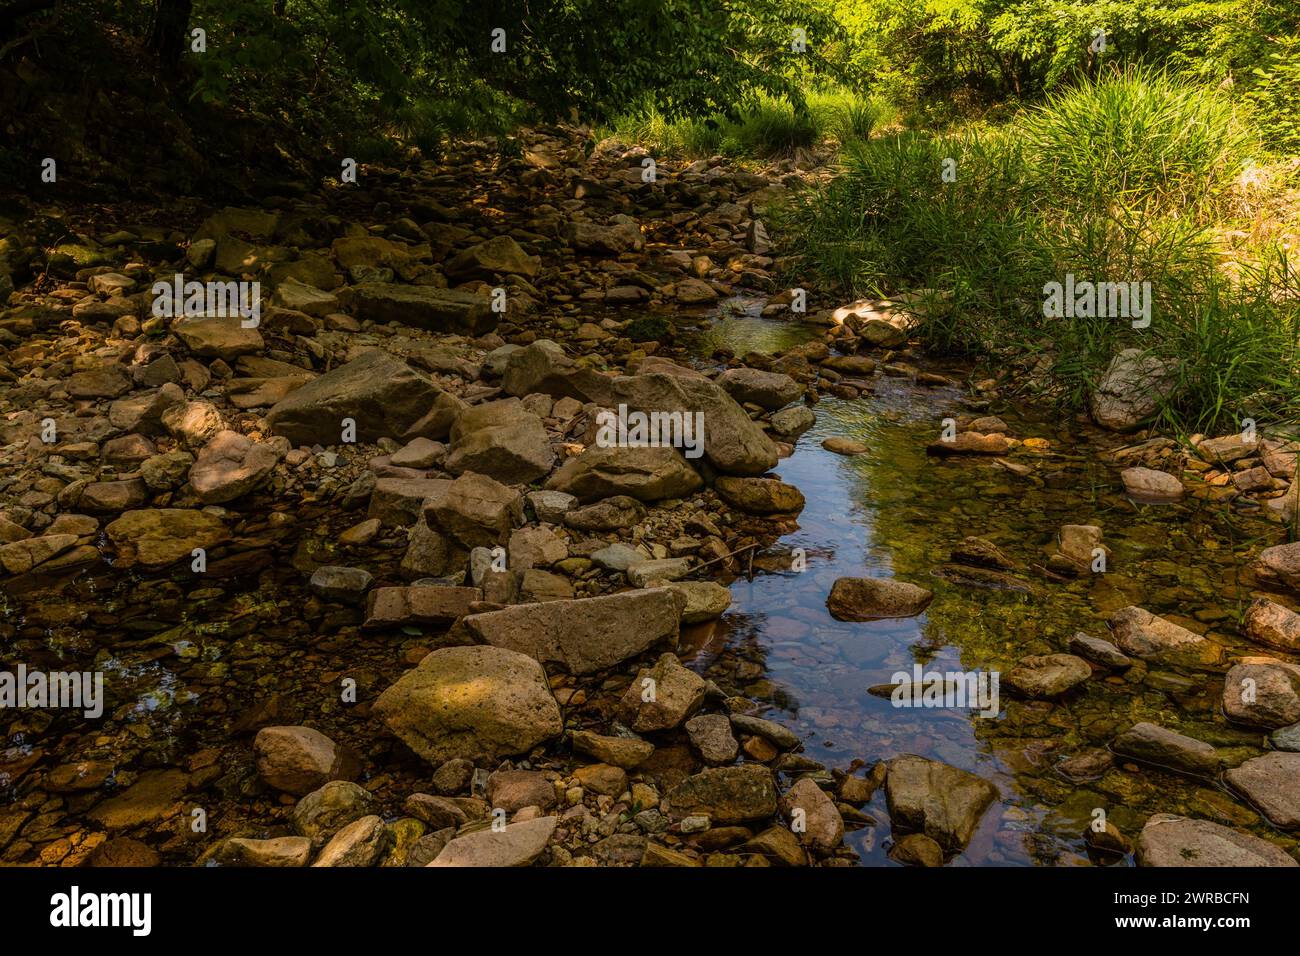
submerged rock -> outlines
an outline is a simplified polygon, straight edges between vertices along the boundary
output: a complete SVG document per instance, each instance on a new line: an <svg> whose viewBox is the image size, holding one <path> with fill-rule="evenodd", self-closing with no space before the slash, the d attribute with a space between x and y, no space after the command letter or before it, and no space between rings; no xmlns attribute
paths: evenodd
<svg viewBox="0 0 1300 956"><path fill-rule="evenodd" d="M1224 775L1226 782L1266 816L1271 823L1280 828L1290 830L1300 829L1300 753L1269 753L1248 760L1238 767L1228 770Z"/></svg>
<svg viewBox="0 0 1300 956"><path fill-rule="evenodd" d="M1144 763L1185 773L1206 776L1216 773L1219 768L1219 759L1214 746L1149 722L1140 722L1117 737L1112 743L1112 749L1118 755Z"/></svg>
<svg viewBox="0 0 1300 956"><path fill-rule="evenodd" d="M1125 468L1121 473L1121 478L1124 484L1126 493L1136 500L1142 502L1167 502L1181 499L1185 491L1178 478L1165 472L1143 467Z"/></svg>
<svg viewBox="0 0 1300 956"><path fill-rule="evenodd" d="M1061 696L1077 685L1086 682L1093 672L1085 660L1070 654L1050 654L1022 658L1003 679L1007 685L1024 696L1033 699L1049 699Z"/></svg>
<svg viewBox="0 0 1300 956"><path fill-rule="evenodd" d="M975 455L1005 455L1010 449L1010 445L1004 436L997 434L986 434L970 431L957 433L952 439L940 439L927 445L927 453L936 456Z"/></svg>
<svg viewBox="0 0 1300 956"><path fill-rule="evenodd" d="M1300 865L1280 848L1258 837L1205 820L1192 819L1172 814L1159 813L1149 818L1143 828L1138 840L1136 855L1138 865L1160 867L1295 867Z"/></svg>
<svg viewBox="0 0 1300 956"><path fill-rule="evenodd" d="M890 817L896 830L922 832L950 852L962 851L973 835L983 815L999 794L995 786L978 776L948 765L917 756L909 755L889 760L885 784Z"/></svg>
<svg viewBox="0 0 1300 956"><path fill-rule="evenodd" d="M914 584L885 578L855 578L845 577L835 580L826 603L833 618L843 621L865 621L877 619L911 617L921 613L933 600L933 593Z"/></svg>
<svg viewBox="0 0 1300 956"><path fill-rule="evenodd" d="M1128 668L1134 661L1110 642L1081 632L1077 632L1070 638L1069 651L1093 663L1116 670Z"/></svg>

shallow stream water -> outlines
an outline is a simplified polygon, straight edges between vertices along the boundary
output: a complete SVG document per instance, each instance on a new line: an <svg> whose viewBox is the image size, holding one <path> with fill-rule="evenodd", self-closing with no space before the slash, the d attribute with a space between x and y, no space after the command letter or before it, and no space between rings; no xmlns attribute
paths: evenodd
<svg viewBox="0 0 1300 956"><path fill-rule="evenodd" d="M783 537L760 564L789 569L802 549L807 568L738 579L731 587L734 603L692 664L707 675L760 674L741 687L770 705L765 713L803 736L807 754L834 768L914 752L976 773L996 783L1001 796L956 864L1069 865L1089 862L1083 836L1096 807L1132 839L1152 812L1182 812L1250 830L1293 850L1296 838L1276 830L1215 780L1192 780L1162 771L1116 766L1098 780L1075 786L1054 771L1059 760L1105 744L1136 721L1148 720L1204 740L1241 759L1262 752L1262 733L1229 725L1219 713L1224 669L1198 672L1139 664L1124 675L1093 678L1057 704L1016 700L1002 687L999 716L987 719L967 710L900 707L867 691L920 664L926 672L1006 671L1024 655L1065 652L1075 631L1107 638L1106 617L1133 603L1203 634L1235 653L1267 653L1241 639L1238 618L1252 598L1241 574L1260 547L1285 540L1279 527L1217 502L1138 507L1125 497L1117 473L1076 437L1002 407L994 407L1017 438L1046 438L1046 448L1015 457L1034 470L1022 477L985 458L930 458L925 446L939 437L941 419L967 412L957 387L920 387L909 379L877 375L875 393L852 401L826 398L815 406L818 421L774 471L807 498L797 532ZM915 619L837 623L824 606L831 585L839 576L896 577L934 590L933 604ZM989 539L1017 563L1029 594L968 586L935 575L967 534ZM1111 553L1107 572L1057 584L1042 572L1064 524L1099 524ZM716 323L699 340L703 348L770 351L807 340L807 328L742 315ZM879 823L850 832L846 839L869 865L885 863L890 830L883 792L866 809ZM865 442L870 452L849 458L824 450L821 441L841 435Z"/></svg>

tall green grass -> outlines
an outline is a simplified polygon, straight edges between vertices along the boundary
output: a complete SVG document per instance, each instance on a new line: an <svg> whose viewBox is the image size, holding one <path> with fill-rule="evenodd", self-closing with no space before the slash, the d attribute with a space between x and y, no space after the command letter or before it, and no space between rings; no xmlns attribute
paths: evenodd
<svg viewBox="0 0 1300 956"><path fill-rule="evenodd" d="M1144 202L1155 198L1164 207L1196 205L1224 194L1258 147L1258 140L1238 116L1233 102L1222 92L1147 69L1135 68L1106 75L1099 83L1077 86L1050 95L1044 104L1023 115L1016 128L1026 148L1035 153L1034 172L1045 179L1041 186L1077 202Z"/></svg>
<svg viewBox="0 0 1300 956"><path fill-rule="evenodd" d="M1197 432L1231 425L1244 416L1263 422L1300 414L1300 366L1297 346L1300 288L1283 252L1269 244L1233 251L1247 260L1225 268L1227 217L1242 209L1237 184L1243 165L1258 146L1257 138L1224 96L1153 71L1129 70L1072 88L999 128L972 128L945 135L904 132L857 143L843 154L843 173L774 223L795 245L799 272L818 274L828 288L847 296L891 294L920 287L946 293L923 306L922 335L933 349L996 357L1005 368L1031 369L1040 394L1068 409L1080 408L1116 351L1131 345L1156 352L1178 362L1177 386L1160 413L1166 425ZM1122 318L1048 318L1043 315L1043 286L1068 274L1091 281L1151 282L1153 311L1151 327L1137 330ZM955 160L956 181L944 182L944 162Z"/></svg>
<svg viewBox="0 0 1300 956"><path fill-rule="evenodd" d="M761 96L732 117L688 118L669 119L652 104L647 104L613 120L603 132L662 152L699 158L720 154L740 158L769 158L789 155L799 149L830 141L843 145L870 138L878 126L894 117L892 109L880 99L865 97L843 90L810 91L800 107L785 99Z"/></svg>

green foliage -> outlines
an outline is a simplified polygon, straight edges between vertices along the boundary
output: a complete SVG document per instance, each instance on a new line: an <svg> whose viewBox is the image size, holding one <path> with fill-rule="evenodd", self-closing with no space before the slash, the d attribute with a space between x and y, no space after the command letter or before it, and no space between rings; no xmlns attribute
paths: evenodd
<svg viewBox="0 0 1300 956"><path fill-rule="evenodd" d="M1127 204L1151 199L1190 206L1221 195L1234 184L1246 161L1257 153L1258 144L1224 93L1198 84L1176 81L1166 73L1137 68L1107 74L1097 82L1051 94L1043 106L1032 109L1019 125L1026 146L1035 153L1036 173L1046 177L1042 189L1061 193L1076 202L1094 202L1109 198Z"/></svg>
<svg viewBox="0 0 1300 956"><path fill-rule="evenodd" d="M843 32L831 16L800 0L537 0L525 6L503 0L333 0L287 0L280 14L258 0L196 0L192 22L209 29L210 45L194 90L198 97L215 100L235 96L269 101L287 88L300 95L326 96L339 103L393 110L411 96L454 98L485 87L532 104L545 115L566 116L572 108L597 117L624 110L653 90L660 110L670 117L728 112L764 93L800 98L797 77L828 68L817 42ZM791 30L797 24L813 39L806 54L791 53Z"/></svg>
<svg viewBox="0 0 1300 956"><path fill-rule="evenodd" d="M1147 63L1215 85L1230 81L1240 87L1285 93L1294 80L1295 36L1300 27L1300 6L1291 0L921 0L901 4L891 0L829 0L851 41L840 53L848 65L871 74L877 88L922 114L918 122L947 121L970 109L983 110L1006 98L1033 99L1076 82L1081 77L1096 77L1104 68ZM1271 92L1260 92L1258 100L1271 98L1279 112L1296 117L1295 96L1282 105ZM1098 31L1105 31L1104 50L1095 43Z"/></svg>
<svg viewBox="0 0 1300 956"><path fill-rule="evenodd" d="M798 247L799 269L813 271L844 296L895 294L903 290L930 289L943 293L922 304L924 337L932 347L998 357L1004 365L1029 358L1054 398L1067 408L1077 408L1117 349L1134 345L1166 353L1182 361L1179 386L1164 413L1192 430L1208 430L1248 408L1260 422L1300 410L1300 366L1296 365L1300 288L1277 248L1262 243L1232 276L1222 267L1224 215L1245 201L1231 190L1253 139L1222 94L1154 71L1133 70L1073 88L1001 128L972 127L940 136L907 131L859 143L846 153L844 174L812 193L777 225ZM1150 281L1154 302L1151 328L1137 330L1117 318L1043 316L1044 285L1067 274L1094 281ZM956 180L944 181L946 159L955 160Z"/></svg>
<svg viewBox="0 0 1300 956"><path fill-rule="evenodd" d="M1256 122L1266 140L1275 148L1293 153L1300 152L1300 36L1279 37L1275 46L1261 64L1253 69L1246 97L1253 108Z"/></svg>

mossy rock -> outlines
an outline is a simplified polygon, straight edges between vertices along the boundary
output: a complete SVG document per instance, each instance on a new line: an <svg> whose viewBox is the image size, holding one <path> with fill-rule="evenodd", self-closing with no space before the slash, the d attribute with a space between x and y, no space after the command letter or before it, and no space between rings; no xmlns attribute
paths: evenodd
<svg viewBox="0 0 1300 956"><path fill-rule="evenodd" d="M628 338L635 342L656 341L664 342L673 340L676 331L672 321L662 316L644 316L631 321L627 327L625 333Z"/></svg>
<svg viewBox="0 0 1300 956"><path fill-rule="evenodd" d="M47 268L50 273L61 278L68 278L76 274L79 269L112 264L113 258L110 251L79 243L64 243L55 247L49 257Z"/></svg>

